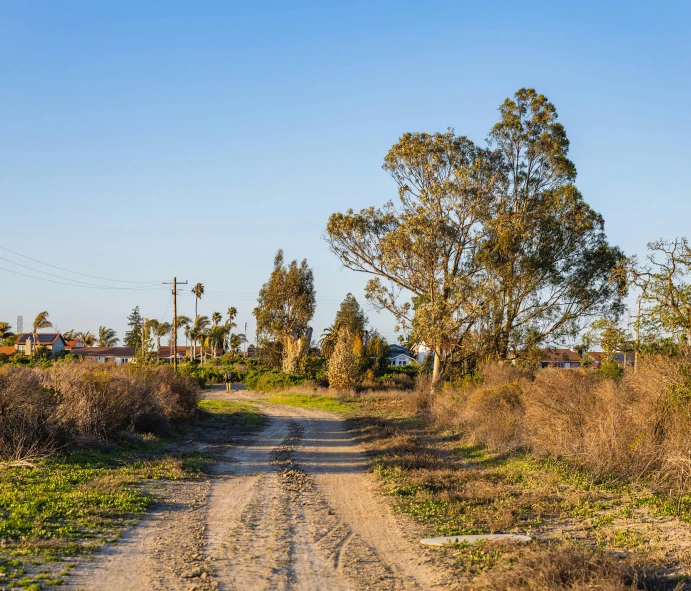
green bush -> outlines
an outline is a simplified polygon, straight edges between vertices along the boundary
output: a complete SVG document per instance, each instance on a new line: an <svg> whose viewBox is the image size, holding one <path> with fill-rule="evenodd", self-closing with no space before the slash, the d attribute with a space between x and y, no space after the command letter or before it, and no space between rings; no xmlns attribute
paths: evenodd
<svg viewBox="0 0 691 591"><path fill-rule="evenodd" d="M603 361L600 367L597 371L598 375L603 378L610 378L616 380L620 379L623 375L624 371L623 367L619 365L616 361L612 360Z"/></svg>
<svg viewBox="0 0 691 591"><path fill-rule="evenodd" d="M251 390L266 391L280 390L305 384L308 380L305 376L291 374L287 374L277 370L261 370L256 370L250 371L245 378L244 383L247 388Z"/></svg>

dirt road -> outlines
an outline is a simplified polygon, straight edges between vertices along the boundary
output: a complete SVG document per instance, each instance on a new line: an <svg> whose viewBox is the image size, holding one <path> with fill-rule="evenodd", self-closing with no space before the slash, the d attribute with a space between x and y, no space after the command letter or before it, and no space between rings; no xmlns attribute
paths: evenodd
<svg viewBox="0 0 691 591"><path fill-rule="evenodd" d="M448 589L449 585L431 563L429 553L407 536L385 500L376 495L364 455L351 439L339 417L327 413L261 403L261 411L269 417L263 431L228 444L208 481L171 484L165 502L115 545L98 554L92 562L79 565L68 587L87 591L204 590L324 590L333 591L366 589L397 590ZM206 393L209 398L257 402L250 392L216 390Z"/></svg>

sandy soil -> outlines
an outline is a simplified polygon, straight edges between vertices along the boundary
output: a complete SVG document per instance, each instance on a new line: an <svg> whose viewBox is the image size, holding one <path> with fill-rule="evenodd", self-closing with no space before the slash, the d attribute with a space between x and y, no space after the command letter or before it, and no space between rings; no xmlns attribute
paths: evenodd
<svg viewBox="0 0 691 591"><path fill-rule="evenodd" d="M453 589L445 569L434 565L433 553L421 546L404 520L394 515L388 503L374 492L365 456L346 431L342 419L329 413L264 404L247 392L218 390L207 391L207 397L256 402L269 419L263 431L227 446L208 481L171 483L164 502L118 543L97 554L92 561L79 564L67 587L84 591L195 590L319 590L338 591L368 589L396 590Z"/></svg>

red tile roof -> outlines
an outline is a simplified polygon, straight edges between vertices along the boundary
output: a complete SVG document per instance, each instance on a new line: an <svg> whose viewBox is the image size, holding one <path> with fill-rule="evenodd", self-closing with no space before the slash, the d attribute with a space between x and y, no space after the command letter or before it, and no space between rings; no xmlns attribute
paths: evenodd
<svg viewBox="0 0 691 591"><path fill-rule="evenodd" d="M570 349L551 349L542 351L542 362L558 362L562 361L575 362L580 362L581 357L577 352Z"/></svg>
<svg viewBox="0 0 691 591"><path fill-rule="evenodd" d="M81 347L72 350L71 353L77 355L82 355L88 357L107 357L130 358L135 357L136 351L134 347Z"/></svg>

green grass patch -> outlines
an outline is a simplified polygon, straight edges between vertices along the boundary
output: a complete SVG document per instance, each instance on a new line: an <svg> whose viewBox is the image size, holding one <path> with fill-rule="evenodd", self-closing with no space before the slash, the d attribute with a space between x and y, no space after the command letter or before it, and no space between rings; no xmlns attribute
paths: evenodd
<svg viewBox="0 0 691 591"><path fill-rule="evenodd" d="M199 473L201 463L196 454L160 457L152 457L143 450L89 450L47 460L34 467L16 467L0 472L0 538L5 546L20 554L72 554L94 549L133 518L145 512L152 502L152 496L135 485L142 480L177 479L192 477Z"/></svg>
<svg viewBox="0 0 691 591"><path fill-rule="evenodd" d="M348 414L358 409L358 399L339 399L335 397L295 393L284 393L269 397L268 401L273 403L299 407L315 409L342 414Z"/></svg>
<svg viewBox="0 0 691 591"><path fill-rule="evenodd" d="M84 449L46 459L33 467L12 467L0 471L0 542L8 551L17 555L40 555L43 561L59 556L88 552L117 537L120 531L148 509L154 500L154 493L138 485L146 481L175 480L199 476L209 459L206 454L170 452L175 437L164 439L147 435L138 436L111 448ZM201 402L202 420L224 427L230 425L242 429L257 428L265 418L251 406L232 402L208 400ZM0 565L0 575L10 576L3 569L20 572L21 568L7 562ZM33 579L25 584L37 584Z"/></svg>
<svg viewBox="0 0 691 591"><path fill-rule="evenodd" d="M238 427L242 429L255 429L260 427L264 424L265 418L254 406L225 400L201 400L198 405L202 412L202 421L217 423L217 426L224 426L229 425Z"/></svg>

